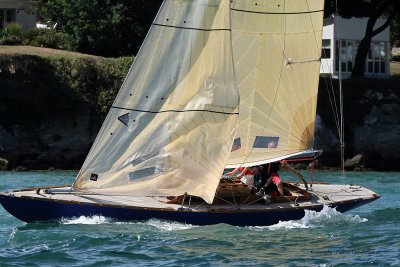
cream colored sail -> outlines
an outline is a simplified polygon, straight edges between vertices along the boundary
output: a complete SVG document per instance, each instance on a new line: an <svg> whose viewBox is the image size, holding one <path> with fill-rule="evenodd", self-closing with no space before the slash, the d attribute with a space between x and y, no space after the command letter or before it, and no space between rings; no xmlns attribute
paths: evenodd
<svg viewBox="0 0 400 267"><path fill-rule="evenodd" d="M239 96L235 81L230 37L229 0L196 0L190 1L166 0L163 4L129 73L74 184L73 190L119 195L127 194L132 195L161 196L187 194L199 196L211 203L214 197L216 188L230 152L238 117Z"/></svg>
<svg viewBox="0 0 400 267"><path fill-rule="evenodd" d="M230 158L228 167L240 165L246 166L265 163L281 159L312 148L314 137L315 121L323 20L323 0L233 0L232 5L232 37L236 76L241 95L240 112L240 120Z"/></svg>

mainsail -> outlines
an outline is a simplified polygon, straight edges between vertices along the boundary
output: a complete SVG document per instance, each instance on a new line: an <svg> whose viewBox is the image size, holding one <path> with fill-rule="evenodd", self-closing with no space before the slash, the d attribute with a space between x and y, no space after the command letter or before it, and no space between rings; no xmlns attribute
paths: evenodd
<svg viewBox="0 0 400 267"><path fill-rule="evenodd" d="M122 195L126 194L152 196L189 194L199 196L211 203L231 149L238 118L239 94L235 79L231 45L230 17L229 0L170 1L164 2L106 119L73 185L74 190L105 194Z"/></svg>
<svg viewBox="0 0 400 267"><path fill-rule="evenodd" d="M241 166L248 166L265 163L281 159L312 149L314 137L315 122L323 19L323 0L234 0L232 4L232 38L236 77L240 91L241 100L240 107L240 120L227 167Z"/></svg>

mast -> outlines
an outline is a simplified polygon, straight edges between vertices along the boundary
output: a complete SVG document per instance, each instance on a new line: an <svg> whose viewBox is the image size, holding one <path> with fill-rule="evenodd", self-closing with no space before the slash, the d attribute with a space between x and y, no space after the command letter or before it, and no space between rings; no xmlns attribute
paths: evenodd
<svg viewBox="0 0 400 267"><path fill-rule="evenodd" d="M341 165L342 173L344 173L344 154L345 150L344 137L344 129L343 106L343 94L342 85L341 68L341 64L340 62L339 69L339 82L340 102L340 139L341 159Z"/></svg>
<svg viewBox="0 0 400 267"><path fill-rule="evenodd" d="M342 173L344 173L344 154L345 150L344 137L344 125L343 106L343 99L342 78L342 73L341 68L342 64L341 59L341 51L342 53L340 36L339 25L339 18L340 18L338 14L338 5L337 0L336 1L336 13L338 17L337 24L337 32L339 47L339 81L340 109L340 126L339 133L340 143L340 147L341 167Z"/></svg>

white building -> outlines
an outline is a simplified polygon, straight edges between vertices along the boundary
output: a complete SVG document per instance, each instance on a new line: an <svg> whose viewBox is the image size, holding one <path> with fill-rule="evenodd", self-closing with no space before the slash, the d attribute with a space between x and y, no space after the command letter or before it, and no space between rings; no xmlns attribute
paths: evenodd
<svg viewBox="0 0 400 267"><path fill-rule="evenodd" d="M360 42L364 36L366 29L368 18L356 18L346 19L336 16L324 20L322 40L322 54L320 72L322 74L330 74L334 77L338 78L339 68L339 59L340 57L342 76L344 78L350 77L352 69L354 65L356 53ZM372 40L370 50L365 62L365 76L374 76L387 77L390 73L390 30L388 26L384 31L374 36ZM375 25L375 29L384 24L385 19L378 19ZM340 40L340 46L338 40ZM339 54L339 49L341 50Z"/></svg>
<svg viewBox="0 0 400 267"><path fill-rule="evenodd" d="M23 31L36 27L36 20L35 1L25 0L0 0L0 29L2 29L9 23L17 23L21 25Z"/></svg>

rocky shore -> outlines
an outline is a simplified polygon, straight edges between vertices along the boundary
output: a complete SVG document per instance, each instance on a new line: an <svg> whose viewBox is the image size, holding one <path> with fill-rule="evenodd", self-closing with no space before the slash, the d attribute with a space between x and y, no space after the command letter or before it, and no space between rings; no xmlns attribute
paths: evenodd
<svg viewBox="0 0 400 267"><path fill-rule="evenodd" d="M0 118L0 170L18 170L79 169L89 150L106 115L108 109L123 79L122 73L126 73L129 64L121 65L118 75L108 76L96 68L98 63L84 57L82 64L69 64L49 69L43 75L43 64L51 66L52 62L35 55L34 59L30 58L31 65L14 65L5 59L9 56L0 54L0 108L2 114ZM384 79L343 80L344 96L345 138L347 164L349 168L383 170L400 170L400 87L400 76ZM318 162L319 168L337 168L340 164L340 144L329 95L334 92L336 104L339 96L337 80L333 80L334 89L330 94L326 85L325 77L320 79L315 147L324 151ZM13 55L15 61L21 60L18 55ZM77 79L81 75L85 76L81 79ZM112 68L118 69L118 64ZM91 84L90 80L97 81Z"/></svg>

